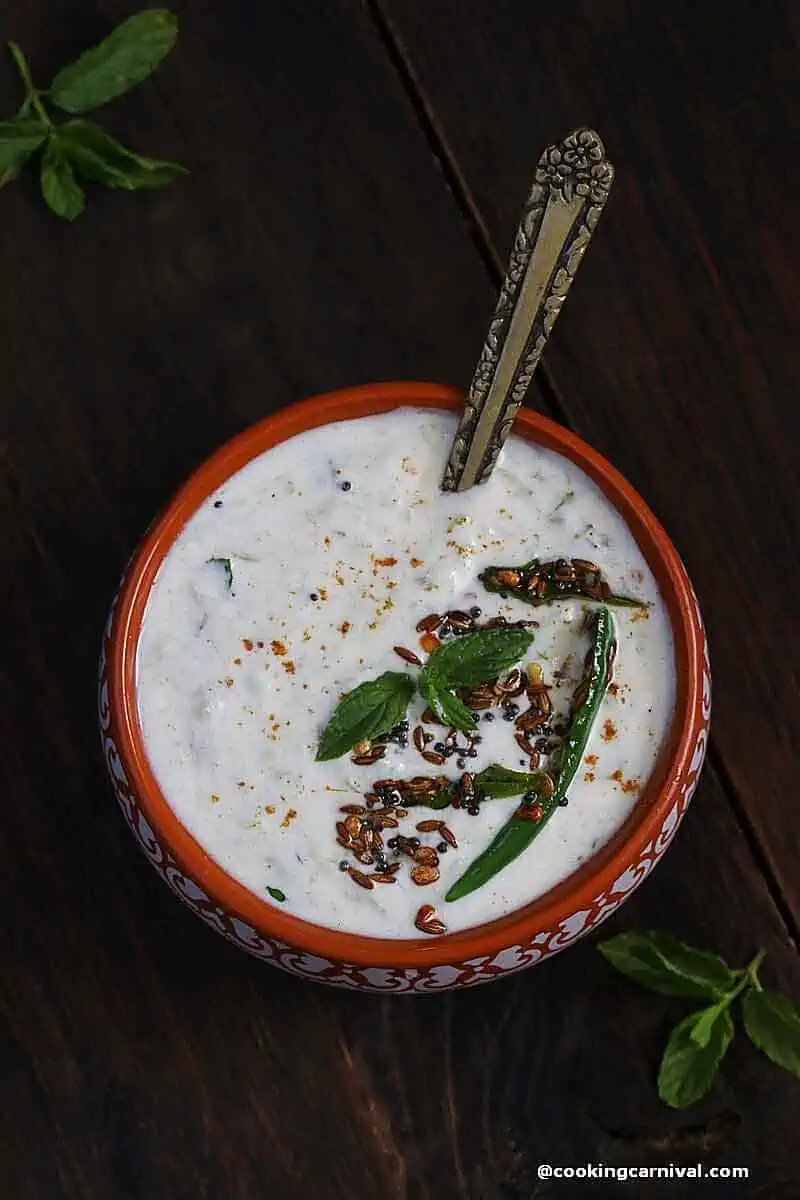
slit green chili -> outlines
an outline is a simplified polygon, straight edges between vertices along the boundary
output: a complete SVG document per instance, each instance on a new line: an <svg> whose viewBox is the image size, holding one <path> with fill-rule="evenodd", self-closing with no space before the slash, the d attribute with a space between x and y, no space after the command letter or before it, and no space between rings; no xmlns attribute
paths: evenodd
<svg viewBox="0 0 800 1200"><path fill-rule="evenodd" d="M595 564L580 558L546 560L533 559L519 566L490 566L479 575L480 581L487 591L511 596L534 607L574 598L588 599L619 607L646 607L646 603L635 598L614 594L600 568Z"/></svg>
<svg viewBox="0 0 800 1200"><path fill-rule="evenodd" d="M536 795L533 803L523 803L495 836L491 843L467 868L446 894L446 901L455 901L475 891L511 863L528 847L565 799L569 788L581 764L591 731L610 681L616 647L614 624L610 610L604 606L591 613L589 619L592 629L592 645L587 655L586 668L573 698L573 713L564 742L561 761L552 794L548 797Z"/></svg>

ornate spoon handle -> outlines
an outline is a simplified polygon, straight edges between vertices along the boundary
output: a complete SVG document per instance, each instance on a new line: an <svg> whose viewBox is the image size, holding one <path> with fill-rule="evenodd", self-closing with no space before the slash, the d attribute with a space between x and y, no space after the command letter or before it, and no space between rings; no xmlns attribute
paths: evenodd
<svg viewBox="0 0 800 1200"><path fill-rule="evenodd" d="M493 318L471 383L441 486L448 491L463 491L489 477L507 437L608 196L615 175L598 134L588 129L577 129L558 144L546 148L538 163L533 187L526 203Z"/></svg>

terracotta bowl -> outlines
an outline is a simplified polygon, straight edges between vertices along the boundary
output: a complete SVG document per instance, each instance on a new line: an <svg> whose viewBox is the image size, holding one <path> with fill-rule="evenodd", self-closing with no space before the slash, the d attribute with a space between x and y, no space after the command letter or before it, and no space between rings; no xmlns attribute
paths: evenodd
<svg viewBox="0 0 800 1200"><path fill-rule="evenodd" d="M181 824L161 792L148 763L137 715L135 675L137 644L148 595L160 565L184 525L208 495L255 456L290 437L320 425L382 412L400 406L457 410L461 393L441 385L398 382L369 385L326 394L285 408L232 439L193 474L148 531L125 572L104 636L100 666L99 708L104 754L122 811L145 855L173 891L204 921L243 950L297 975L358 990L413 994L479 984L535 964L572 944L614 912L645 878L671 842L694 791L705 753L710 711L710 679L708 653L700 611L687 574L666 533L637 493L609 463L576 436L536 413L522 409L516 420L515 433L570 458L597 483L627 522L654 573L672 620L677 670L677 705L668 740L653 774L633 812L616 836L569 878L536 901L498 920L435 939L381 939L336 932L307 923L264 902L220 868Z"/></svg>

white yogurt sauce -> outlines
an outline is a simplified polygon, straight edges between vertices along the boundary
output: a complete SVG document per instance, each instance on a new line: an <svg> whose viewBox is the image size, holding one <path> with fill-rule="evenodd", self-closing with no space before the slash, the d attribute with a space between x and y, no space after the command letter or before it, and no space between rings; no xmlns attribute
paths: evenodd
<svg viewBox="0 0 800 1200"><path fill-rule="evenodd" d="M266 452L230 478L191 518L165 558L149 597L138 648L137 693L144 744L159 785L178 818L215 861L250 890L271 903L268 887L286 895L281 908L318 925L371 936L416 937L413 918L421 903L433 904L452 932L499 917L535 899L569 875L620 828L648 777L671 722L675 697L674 653L670 625L654 579L626 524L592 481L568 459L512 436L490 481L463 494L441 493L439 485L454 429L451 414L402 409L312 430ZM599 563L614 591L650 602L648 610L613 609L618 641L613 693L607 694L567 807L559 809L528 850L486 885L458 902L446 903L443 895L518 805L516 800L485 800L477 817L461 811L412 810L400 831L413 836L415 822L433 815L445 817L460 845L441 856L439 882L423 888L411 882L404 861L397 883L363 891L338 867L345 854L334 839L340 804L357 803L375 778L460 773L452 757L444 767L429 767L414 748L393 747L375 767L355 767L348 757L316 764L317 739L343 693L387 670L407 669L392 649L397 643L419 651L415 623L428 613L481 606L483 619L496 615L541 622L526 660L541 663L548 684L566 664L567 676L550 693L556 709L566 712L589 641L582 628L586 603L575 599L536 609L484 592L476 577L488 564L518 564L534 557L584 557ZM483 740L468 768L476 772L493 762L524 770L512 725L499 719L478 724ZM417 698L409 711L412 731L425 704ZM212 559L230 559L232 582L228 587L225 566Z"/></svg>

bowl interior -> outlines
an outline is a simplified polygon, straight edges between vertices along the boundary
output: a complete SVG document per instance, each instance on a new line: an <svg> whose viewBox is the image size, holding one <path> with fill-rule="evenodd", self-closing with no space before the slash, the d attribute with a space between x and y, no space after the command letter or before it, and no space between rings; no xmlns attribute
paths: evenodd
<svg viewBox="0 0 800 1200"><path fill-rule="evenodd" d="M384 383L348 389L313 398L285 408L243 432L216 452L190 477L147 532L126 573L115 610L109 652L109 697L118 749L136 797L147 818L179 864L224 910L253 926L262 936L276 938L308 953L361 965L409 967L459 962L529 941L537 932L553 930L573 914L585 909L625 871L659 832L679 793L701 724L702 634L696 603L685 570L665 532L639 495L607 461L573 434L531 410L521 409L513 432L570 458L598 485L628 524L657 582L669 614L675 646L676 706L670 730L655 768L632 813L617 833L573 874L537 900L489 923L437 938L385 939L338 932L311 924L267 904L225 872L179 822L160 789L145 754L136 703L136 660L138 639L149 593L164 557L192 514L223 481L265 450L310 428L406 406L458 410L464 397L454 388L422 383Z"/></svg>

